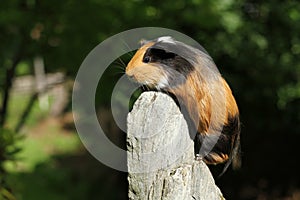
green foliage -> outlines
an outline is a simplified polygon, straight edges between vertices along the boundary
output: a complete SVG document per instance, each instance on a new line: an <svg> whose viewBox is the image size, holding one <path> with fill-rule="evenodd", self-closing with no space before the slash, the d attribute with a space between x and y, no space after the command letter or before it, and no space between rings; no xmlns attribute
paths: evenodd
<svg viewBox="0 0 300 200"><path fill-rule="evenodd" d="M16 153L20 151L20 148L16 147L15 143L20 136L19 137L13 132L7 129L2 129L4 128L0 129L0 150L1 154L0 158L0 162L2 165L4 161L10 160L14 160L14 157ZM1 168L3 171L3 166L0 166L0 170Z"/></svg>
<svg viewBox="0 0 300 200"><path fill-rule="evenodd" d="M11 193L9 187L6 182L6 176L5 172L4 165L5 162L15 160L15 156L21 149L15 145L17 141L20 137L17 137L15 133L7 129L0 128L0 133L0 199L15 200L15 197Z"/></svg>

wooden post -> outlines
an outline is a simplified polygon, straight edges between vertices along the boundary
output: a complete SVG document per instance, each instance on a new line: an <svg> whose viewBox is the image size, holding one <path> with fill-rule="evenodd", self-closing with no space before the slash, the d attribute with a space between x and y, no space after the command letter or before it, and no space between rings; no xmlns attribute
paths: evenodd
<svg viewBox="0 0 300 200"><path fill-rule="evenodd" d="M49 101L48 94L44 92L48 86L47 85L47 81L45 71L44 61L43 58L38 56L34 58L34 69L36 80L36 87L38 94L39 105L42 110L47 110L49 107Z"/></svg>
<svg viewBox="0 0 300 200"><path fill-rule="evenodd" d="M193 141L190 137L186 121L174 101L170 97L165 94L156 92L144 92L135 103L133 110L129 113L127 121L128 130L127 133L128 167L129 173L128 177L129 185L129 199L136 200L140 199L155 200L161 199L166 200L205 200L224 199L223 195L215 184L214 180L210 172L205 163L194 160L194 146Z"/></svg>

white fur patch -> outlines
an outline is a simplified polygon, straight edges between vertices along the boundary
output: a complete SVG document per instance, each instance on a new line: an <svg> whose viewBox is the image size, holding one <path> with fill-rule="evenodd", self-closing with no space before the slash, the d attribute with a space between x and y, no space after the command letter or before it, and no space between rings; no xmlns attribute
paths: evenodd
<svg viewBox="0 0 300 200"><path fill-rule="evenodd" d="M169 86L168 79L166 77L162 77L158 83L156 87L158 88L156 89L162 89Z"/></svg>
<svg viewBox="0 0 300 200"><path fill-rule="evenodd" d="M175 44L175 43L174 39L170 36L162 36L164 37L159 37L157 40L157 42L162 42Z"/></svg>

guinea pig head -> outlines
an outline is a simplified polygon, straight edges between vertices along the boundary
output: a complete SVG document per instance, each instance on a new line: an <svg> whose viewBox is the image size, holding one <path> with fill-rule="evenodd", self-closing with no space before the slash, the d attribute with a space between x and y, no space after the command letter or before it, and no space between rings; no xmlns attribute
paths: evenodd
<svg viewBox="0 0 300 200"><path fill-rule="evenodd" d="M153 54L153 51L157 51L151 48L154 42L149 42L140 48L128 64L126 68L126 73L130 78L139 83L142 84L155 88L160 89L168 86L168 78L166 72L158 61Z"/></svg>
<svg viewBox="0 0 300 200"><path fill-rule="evenodd" d="M188 75L190 73L194 70L194 67L183 57L174 52L173 49L186 49L185 47L181 48L180 44L172 43L169 41L165 42L158 39L158 40L149 42L144 44L136 53L127 66L126 70L126 74L134 80L139 83L158 89L169 89L181 85L185 82Z"/></svg>

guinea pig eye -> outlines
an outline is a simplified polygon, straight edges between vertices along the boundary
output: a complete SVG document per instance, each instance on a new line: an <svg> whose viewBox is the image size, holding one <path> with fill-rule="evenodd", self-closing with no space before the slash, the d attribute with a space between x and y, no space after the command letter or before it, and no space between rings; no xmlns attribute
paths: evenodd
<svg viewBox="0 0 300 200"><path fill-rule="evenodd" d="M145 56L143 59L144 64L145 63L149 63L151 59L150 56Z"/></svg>

